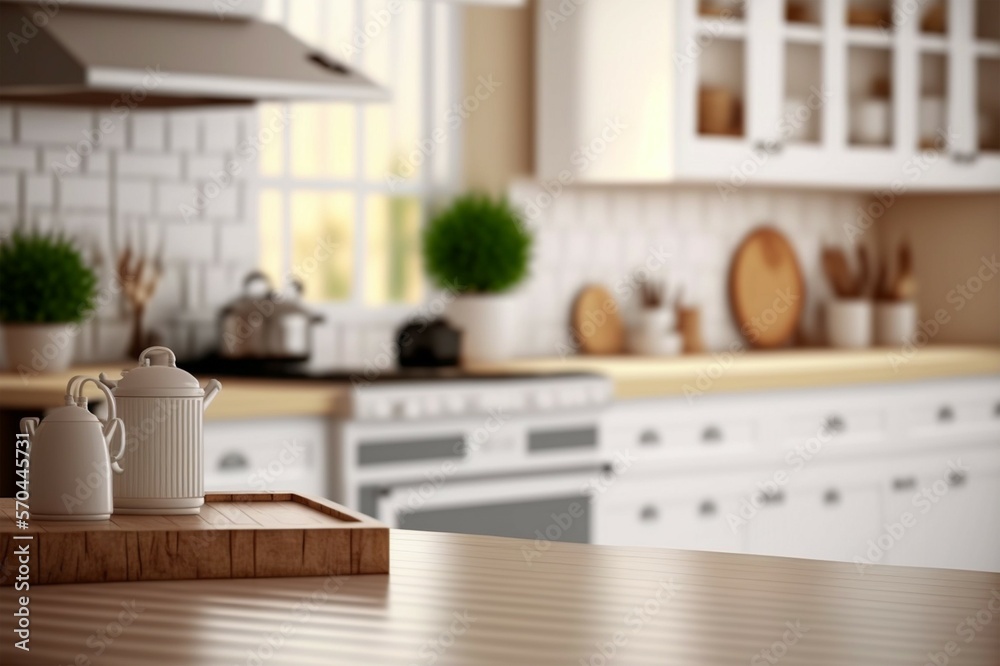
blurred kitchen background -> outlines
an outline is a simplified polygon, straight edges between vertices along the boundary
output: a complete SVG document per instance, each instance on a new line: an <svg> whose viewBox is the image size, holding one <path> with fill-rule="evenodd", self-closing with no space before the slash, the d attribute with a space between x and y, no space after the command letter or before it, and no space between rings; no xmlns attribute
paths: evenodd
<svg viewBox="0 0 1000 666"><path fill-rule="evenodd" d="M199 378L219 377L225 386L206 427L206 474L210 489L289 488L328 496L396 526L534 538L537 557L551 540L718 550L1000 571L1000 248L1000 2L984 0L375 0L65 1L52 8L2 0L0 66L0 230L64 231L78 243L107 296L73 337L74 365L115 370L134 364L135 305L115 288L139 259L154 283L142 319L143 343L167 344ZM526 278L493 304L469 303L427 277L421 236L435 216L468 191L508 200L532 238ZM251 314L271 288L285 293L280 313L303 333L293 351L225 350L225 332ZM17 418L61 403L63 375L4 378L4 442ZM399 368L396 358L407 323L419 349L406 363L441 369ZM454 367L461 332L488 349ZM253 21L280 25L291 37L246 29Z"/></svg>

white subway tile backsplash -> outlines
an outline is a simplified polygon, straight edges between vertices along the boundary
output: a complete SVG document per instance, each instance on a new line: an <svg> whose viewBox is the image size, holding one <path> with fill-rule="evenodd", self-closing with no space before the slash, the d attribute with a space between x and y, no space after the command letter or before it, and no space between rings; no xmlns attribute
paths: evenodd
<svg viewBox="0 0 1000 666"><path fill-rule="evenodd" d="M531 340L525 340L524 353L553 354L552 343L540 344L541 340L557 341L567 334L566 319L578 290L584 284L597 282L614 292L618 284L627 287L644 275L666 280L672 296L682 289L684 303L702 308L703 334L709 349L721 349L740 339L729 312L727 276L729 260L738 243L751 229L767 223L778 227L789 237L804 265L819 253L819 239L829 236L842 245L845 241L841 226L862 197L854 194L771 190L741 190L723 199L713 187L691 185L666 188L609 187L572 187L563 192L552 207L544 208L531 225L537 237L525 298ZM818 269L806 274L808 299L807 313L814 314L823 292L822 277ZM536 198L542 186L530 187L521 182L509 192L517 208ZM629 287L619 305L628 323L638 309L638 290ZM580 211L576 216L563 211Z"/></svg>
<svg viewBox="0 0 1000 666"><path fill-rule="evenodd" d="M117 181L115 196L115 206L118 213L125 215L148 215L152 214L153 185L149 182L144 180L129 180L121 179Z"/></svg>
<svg viewBox="0 0 1000 666"><path fill-rule="evenodd" d="M166 117L164 113L146 112L133 112L129 118L129 146L131 150L139 152L146 151L164 151L166 144Z"/></svg>
<svg viewBox="0 0 1000 666"><path fill-rule="evenodd" d="M202 213L205 218L216 219L233 219L239 217L239 196L240 184L232 183L226 187L219 187L214 181L206 181L201 183L199 188L202 195L198 200L202 205Z"/></svg>
<svg viewBox="0 0 1000 666"><path fill-rule="evenodd" d="M100 136L100 146L105 149L122 149L126 147L128 130L127 115L121 111L99 111L94 117L94 125Z"/></svg>
<svg viewBox="0 0 1000 666"><path fill-rule="evenodd" d="M199 147L199 129L198 116L187 112L177 112L168 115L168 128L169 150L176 152L190 152L197 151Z"/></svg>
<svg viewBox="0 0 1000 666"><path fill-rule="evenodd" d="M191 183L159 183L156 187L156 214L161 217L168 218L180 218L186 220L193 220L201 217L201 211L196 207L198 202L198 193L195 185Z"/></svg>
<svg viewBox="0 0 1000 666"><path fill-rule="evenodd" d="M187 155L185 159L185 178L192 180L203 179L209 179L222 172L225 162L225 158L218 155L205 156L199 155Z"/></svg>
<svg viewBox="0 0 1000 666"><path fill-rule="evenodd" d="M85 168L86 173L91 174L105 174L109 173L110 165L110 155L106 152L95 151L84 158Z"/></svg>
<svg viewBox="0 0 1000 666"><path fill-rule="evenodd" d="M39 208L52 208L54 204L54 185L55 177L47 174L43 175L27 174L25 177L25 204L28 209Z"/></svg>
<svg viewBox="0 0 1000 666"><path fill-rule="evenodd" d="M38 163L38 153L35 148L27 147L21 147L10 145L0 145L0 170L34 171Z"/></svg>
<svg viewBox="0 0 1000 666"><path fill-rule="evenodd" d="M104 177L80 177L75 176L58 179L59 204L62 209L79 210L109 209L110 187L108 179Z"/></svg>
<svg viewBox="0 0 1000 666"><path fill-rule="evenodd" d="M167 260L203 263L208 263L214 260L214 229L212 224L203 222L194 222L172 221L163 223L164 241L164 255Z"/></svg>
<svg viewBox="0 0 1000 666"><path fill-rule="evenodd" d="M11 141L14 137L14 113L13 108L9 105L0 105L0 141Z"/></svg>
<svg viewBox="0 0 1000 666"><path fill-rule="evenodd" d="M219 257L221 261L235 263L245 267L256 265L258 255L257 230L256 224L219 224Z"/></svg>
<svg viewBox="0 0 1000 666"><path fill-rule="evenodd" d="M160 154L146 154L124 153L117 156L117 173L119 177L127 177L144 176L178 180L181 175L181 159L180 155Z"/></svg>
<svg viewBox="0 0 1000 666"><path fill-rule="evenodd" d="M72 146L93 136L93 114L87 110L72 108L24 107L19 112L19 142L24 143L55 144L67 144Z"/></svg>
<svg viewBox="0 0 1000 666"><path fill-rule="evenodd" d="M14 174L0 174L0 208L16 208L18 205L18 177Z"/></svg>
<svg viewBox="0 0 1000 666"><path fill-rule="evenodd" d="M203 138L202 150L207 153L223 153L230 152L237 146L241 130L241 118L239 112L226 112L214 111L205 114L202 118Z"/></svg>

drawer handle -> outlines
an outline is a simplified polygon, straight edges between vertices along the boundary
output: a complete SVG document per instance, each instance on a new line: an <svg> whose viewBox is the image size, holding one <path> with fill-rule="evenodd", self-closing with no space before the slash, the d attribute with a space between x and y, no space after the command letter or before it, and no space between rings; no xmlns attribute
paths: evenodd
<svg viewBox="0 0 1000 666"><path fill-rule="evenodd" d="M713 444L721 442L723 438L722 430L718 427L713 425L705 428L701 438L703 443L709 444Z"/></svg>
<svg viewBox="0 0 1000 666"><path fill-rule="evenodd" d="M832 506L840 503L841 499L841 495L839 491L835 489L828 489L824 494L823 500L824 504Z"/></svg>
<svg viewBox="0 0 1000 666"><path fill-rule="evenodd" d="M705 500L700 504L698 512L700 516L712 516L716 514L718 509L716 503L711 500Z"/></svg>
<svg viewBox="0 0 1000 666"><path fill-rule="evenodd" d="M955 415L953 408L949 406L943 406L938 410L937 417L938 422L944 423L948 423L954 421Z"/></svg>
<svg viewBox="0 0 1000 666"><path fill-rule="evenodd" d="M760 503L764 505L775 505L782 504L785 499L784 491L777 491L775 492L763 492L759 495Z"/></svg>
<svg viewBox="0 0 1000 666"><path fill-rule="evenodd" d="M231 471L243 469L247 469L249 466L249 461L242 453L236 452L231 452L224 455L219 461L217 467L219 470L226 471Z"/></svg>
<svg viewBox="0 0 1000 666"><path fill-rule="evenodd" d="M640 520L643 522L653 522L657 520L659 515L659 512L656 506L652 505L646 505L641 509L640 516Z"/></svg>
<svg viewBox="0 0 1000 666"><path fill-rule="evenodd" d="M967 474L964 472L953 471L948 474L947 482L950 487L960 487L965 485L967 481Z"/></svg>
<svg viewBox="0 0 1000 666"><path fill-rule="evenodd" d="M660 438L657 432L653 430L645 430L640 434L639 443L644 446L655 446L660 444Z"/></svg>
<svg viewBox="0 0 1000 666"><path fill-rule="evenodd" d="M834 434L844 432L846 429L846 421L840 416L836 415L832 415L827 417L824 423L824 427L827 432Z"/></svg>
<svg viewBox="0 0 1000 666"><path fill-rule="evenodd" d="M894 491L901 491L914 489L918 483L914 477L900 477L893 479L892 485Z"/></svg>

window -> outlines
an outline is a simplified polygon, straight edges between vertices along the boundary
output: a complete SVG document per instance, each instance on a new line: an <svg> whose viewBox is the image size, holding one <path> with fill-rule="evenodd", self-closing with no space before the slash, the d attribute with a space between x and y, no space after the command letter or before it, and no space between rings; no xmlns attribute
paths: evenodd
<svg viewBox="0 0 1000 666"><path fill-rule="evenodd" d="M360 102L265 104L260 107L260 126L275 128L273 140L264 143L260 157L259 224L262 268L275 279L293 272L303 279L308 300L370 306L418 303L424 296L419 251L419 233L432 196L453 189L460 147L458 134L446 123L450 103L458 94L456 7L442 0L267 0L264 18L281 23L299 38L362 71L392 93L390 102Z"/></svg>

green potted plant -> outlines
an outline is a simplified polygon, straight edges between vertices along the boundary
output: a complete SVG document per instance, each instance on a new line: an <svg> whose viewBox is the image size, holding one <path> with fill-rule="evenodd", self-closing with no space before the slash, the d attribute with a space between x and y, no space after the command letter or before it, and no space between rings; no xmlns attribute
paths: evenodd
<svg viewBox="0 0 1000 666"><path fill-rule="evenodd" d="M92 308L97 280L94 272L85 262L80 252L70 240L61 235L18 230L0 242L0 323L2 327L6 361L9 368L22 373L63 371L71 364L78 323Z"/></svg>
<svg viewBox="0 0 1000 666"><path fill-rule="evenodd" d="M446 317L457 328L463 331L462 356L464 361L490 361L508 358L514 354L521 329L517 300L511 292L527 275L532 236L524 227L519 216L505 199L494 200L483 194L468 194L457 199L432 219L424 232L423 247L425 269L437 286L456 296L449 302Z"/></svg>

